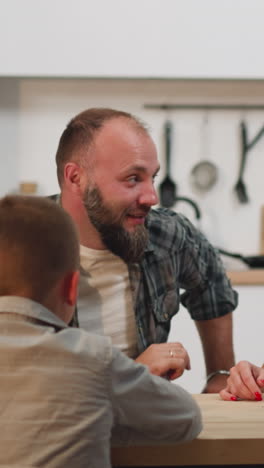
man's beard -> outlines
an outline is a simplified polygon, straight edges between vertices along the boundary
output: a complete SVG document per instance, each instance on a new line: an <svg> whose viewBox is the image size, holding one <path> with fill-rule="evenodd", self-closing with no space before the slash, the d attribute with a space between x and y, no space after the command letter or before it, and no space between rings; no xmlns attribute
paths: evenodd
<svg viewBox="0 0 264 468"><path fill-rule="evenodd" d="M104 244L110 251L121 258L127 263L134 263L139 261L142 257L148 241L148 231L144 225L140 225L136 226L134 232L130 233L122 226L122 219L123 221L128 213L133 214L131 208L123 211L121 214L116 214L105 202L98 187L96 186L91 189L87 188L83 195L83 202L90 220L91 222L99 233ZM140 209L146 214L148 213L149 209L147 206Z"/></svg>

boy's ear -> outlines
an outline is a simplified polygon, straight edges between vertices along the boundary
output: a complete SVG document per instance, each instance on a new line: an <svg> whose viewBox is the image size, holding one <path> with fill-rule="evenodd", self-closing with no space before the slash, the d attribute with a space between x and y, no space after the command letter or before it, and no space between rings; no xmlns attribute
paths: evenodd
<svg viewBox="0 0 264 468"><path fill-rule="evenodd" d="M62 290L62 291L64 302L71 306L74 306L77 300L78 290L79 277L80 275L79 271L75 271L66 275L63 281Z"/></svg>

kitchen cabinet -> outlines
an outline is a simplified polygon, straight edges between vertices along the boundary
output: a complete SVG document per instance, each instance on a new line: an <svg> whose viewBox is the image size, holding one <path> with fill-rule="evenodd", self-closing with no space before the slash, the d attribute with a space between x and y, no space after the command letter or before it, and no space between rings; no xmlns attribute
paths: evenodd
<svg viewBox="0 0 264 468"><path fill-rule="evenodd" d="M85 79L14 79L14 86L9 85L11 80L0 78L0 90L4 98L1 102L0 111L2 116L1 137L1 156L5 163L0 174L0 196L19 187L21 182L37 182L40 196L58 192L58 184L56 178L55 155L60 135L71 117L87 107L111 107L133 113L147 123L157 148L161 169L155 181L157 190L164 176L165 168L164 137L163 132L165 119L169 118L173 124L171 168L171 176L177 186L179 196L188 197L196 202L202 214L199 224L195 218L193 208L186 203L180 202L171 208L184 214L195 223L214 245L233 252L240 252L246 255L254 255L260 252L260 211L263 204L263 178L264 162L262 157L264 144L263 137L250 153L246 166L245 178L250 201L247 205L239 203L234 188L238 173L240 158L240 141L239 128L242 115L240 111L211 111L208 116L210 121L208 151L205 155L203 137L203 125L206 114L203 110L164 111L144 108L145 104L159 102L242 103L262 103L264 94L264 82L220 81L139 80L103 79L99 80ZM193 187L191 177L192 168L203 159L209 159L218 168L218 180L211 190L201 193ZM243 112L243 117L247 120L250 141L263 124L263 110ZM6 161L12 164L13 170L7 170ZM7 125L11 128L8 134Z"/></svg>

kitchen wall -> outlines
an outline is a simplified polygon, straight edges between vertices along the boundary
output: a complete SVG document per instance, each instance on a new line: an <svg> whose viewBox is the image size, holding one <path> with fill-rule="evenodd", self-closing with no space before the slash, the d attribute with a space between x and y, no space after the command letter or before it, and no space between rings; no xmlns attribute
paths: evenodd
<svg viewBox="0 0 264 468"><path fill-rule="evenodd" d="M19 131L18 127L19 105L19 82L15 79L0 79L0 159L1 163L0 178L0 196L17 188L18 181L20 178L18 163L20 154L19 149Z"/></svg>
<svg viewBox="0 0 264 468"><path fill-rule="evenodd" d="M150 130L157 147L161 164L161 170L157 182L157 188L164 176L165 155L164 146L164 122L169 118L173 124L173 137L171 174L177 184L178 195L191 198L199 205L202 215L201 222L196 221L192 207L180 201L174 208L186 214L209 238L214 244L223 248L248 254L255 254L259 252L260 235L260 209L264 202L263 188L264 150L264 135L249 154L245 170L245 180L250 200L249 204L240 204L233 188L237 179L240 161L240 123L242 119L247 123L250 141L264 124L264 110L241 110L185 110L167 111L143 108L145 104L153 103L222 104L261 103L264 90L264 82L214 81L132 80L99 80L21 79L10 83L4 78L0 83L4 100L0 108L0 115L2 120L1 159L5 159L0 176L0 195L12 191L16 191L21 181L37 181L39 193L45 195L58 191L54 158L60 135L69 119L83 109L93 106L108 106L130 111L140 117L149 124ZM213 162L217 168L217 182L210 190L201 193L193 186L191 171L194 165L204 159Z"/></svg>
<svg viewBox="0 0 264 468"><path fill-rule="evenodd" d="M233 338L236 361L243 360L248 360L262 367L264 361L263 356L262 333L264 322L263 311L264 295L263 286L236 286L235 288L239 295L239 305L233 314L233 327L234 331ZM188 390L193 393L200 393L205 384L206 375L201 344L193 321L189 319L185 309L181 306L179 314L173 320L169 341L179 341L184 344L189 353L191 361L191 371L186 371L181 378L175 381Z"/></svg>

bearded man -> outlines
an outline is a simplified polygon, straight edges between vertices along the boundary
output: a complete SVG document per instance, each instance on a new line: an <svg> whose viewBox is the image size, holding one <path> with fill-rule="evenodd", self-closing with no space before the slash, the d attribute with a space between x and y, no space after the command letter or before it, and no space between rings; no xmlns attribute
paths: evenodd
<svg viewBox="0 0 264 468"><path fill-rule="evenodd" d="M111 109L97 108L86 110L72 119L62 134L56 156L58 178L62 195L55 197L76 223L80 236L81 274L78 305L78 318L79 326L99 334L111 336L113 344L137 361L148 366L152 373L174 379L180 376L190 365L188 353L180 343L166 343L170 329L171 318L178 312L180 302L187 308L196 325L202 341L208 378L204 392L217 392L225 386L230 367L235 363L232 342L232 312L237 304L237 294L232 288L217 253L207 240L183 215L162 208L152 209L158 202L154 181L160 167L155 146L145 125L136 117L128 113ZM180 296L180 289L184 289L184 293Z"/></svg>

